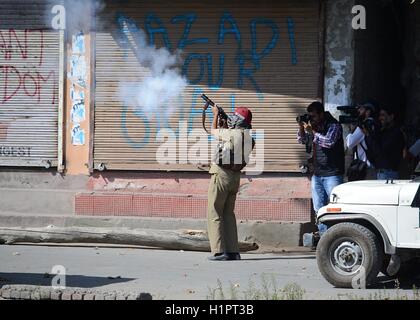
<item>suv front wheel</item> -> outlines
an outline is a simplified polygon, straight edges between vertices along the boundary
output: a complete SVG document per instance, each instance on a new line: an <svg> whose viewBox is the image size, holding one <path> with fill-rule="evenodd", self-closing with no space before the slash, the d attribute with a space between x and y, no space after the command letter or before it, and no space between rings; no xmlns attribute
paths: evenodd
<svg viewBox="0 0 420 320"><path fill-rule="evenodd" d="M317 260L320 271L326 280L336 287L343 288L364 288L369 285L374 283L383 263L384 256L380 242L376 235L369 229L359 224L346 222L337 224L333 226L324 233L319 242L317 248Z"/></svg>

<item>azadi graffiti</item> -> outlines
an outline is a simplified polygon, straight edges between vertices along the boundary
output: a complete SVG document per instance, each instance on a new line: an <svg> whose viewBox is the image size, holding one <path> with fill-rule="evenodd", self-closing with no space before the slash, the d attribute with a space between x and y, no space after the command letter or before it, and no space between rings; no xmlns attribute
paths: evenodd
<svg viewBox="0 0 420 320"><path fill-rule="evenodd" d="M188 130L191 131L196 117L201 117L202 112L200 106L203 85L210 88L210 93L215 92L222 88L225 80L225 67L227 52L222 52L216 57L211 51L214 46L219 46L223 48L227 37L233 37L237 45L236 55L234 62L237 68L237 88L242 89L245 85L246 81L252 85L260 101L264 100L263 91L255 76L261 69L265 60L273 51L280 42L280 29L276 21L263 17L251 18L247 25L251 41L250 48L244 48L244 30L240 29L236 19L230 12L224 12L221 16L216 27L217 31L215 40L207 37L191 38L191 31L199 18L196 13L187 13L170 18L170 23L165 25L158 15L151 13L145 14L144 25L140 28L139 23L122 13L117 13L116 22L118 26L118 41L128 58L128 53L133 50L136 55L136 46L131 45L131 41L141 39L139 34L145 31L149 45L156 45L157 37L161 38L164 45L171 53L179 49L187 52L182 69L183 74L194 87L190 112L180 112L180 121L188 121ZM145 127L145 134L140 141L136 141L130 137L127 127L127 115L129 108L124 105L121 120L121 129L127 143L133 148L143 148L149 143L151 136L150 122L140 109L135 112L135 116L141 120ZM287 20L287 32L291 55L290 60L292 65L298 65L298 55L295 40L295 21L290 16ZM168 27L183 24L182 36L178 39L170 39ZM190 52L189 48L194 44L207 45L210 52ZM157 119L157 130L170 126L161 119ZM231 110L235 109L235 94L231 94ZM192 67L198 65L196 74L190 75ZM218 70L214 70L214 64L218 59ZM265 38L265 43L261 43Z"/></svg>
<svg viewBox="0 0 420 320"><path fill-rule="evenodd" d="M144 22L144 29L148 37L149 45L155 45L157 35L161 36L165 47L172 52L178 49L184 50L195 44L208 44L210 50L215 45L223 46L227 35L232 35L237 43L237 49L235 61L238 69L237 86L242 89L246 80L251 82L257 93L262 93L261 88L253 76L260 70L265 58L269 55L278 44L280 37L278 24L273 20L265 18L254 18L249 21L249 29L251 40L251 49L243 48L242 33L235 19L230 12L225 12L219 20L217 40L206 38L190 38L191 30L199 17L194 13L188 13L170 18L171 25L184 24L182 37L174 41L169 38L168 29L157 15L151 13L146 15ZM213 88L219 88L223 86L226 53L222 53L216 58L211 52L205 53L198 53L190 52L186 57L182 69L184 75L188 77L190 85L206 85ZM131 50L126 30L127 25L131 34L138 34L140 29L136 22L122 13L118 13L116 18L120 33L122 46L127 50ZM298 61L295 40L294 20L288 17L287 21L289 40L291 51L291 64L296 65ZM258 48L260 34L271 34L271 38L262 49ZM189 77L189 70L193 62L199 65L199 74L193 78ZM217 58L220 65L215 76L213 63Z"/></svg>

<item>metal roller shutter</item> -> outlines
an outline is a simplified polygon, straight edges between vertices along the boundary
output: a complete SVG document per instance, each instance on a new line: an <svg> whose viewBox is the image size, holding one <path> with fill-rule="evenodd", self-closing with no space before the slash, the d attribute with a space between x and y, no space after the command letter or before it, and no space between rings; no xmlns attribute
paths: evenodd
<svg viewBox="0 0 420 320"><path fill-rule="evenodd" d="M153 36L157 47L170 46L172 51L188 36L182 53L189 68L182 67L191 82L180 101L173 101L175 110L168 122L170 128L177 130L179 120L187 120L189 128L201 128L201 108L203 104L199 97L203 91L228 112L235 106L249 106L254 114L253 129L265 129L265 171L296 172L307 157L303 148L296 143L296 115L304 112L306 105L318 96L319 62L319 2L314 0L259 1L257 6L253 1L110 1L98 21L99 30L96 35L96 72L94 159L96 168L104 166L108 169L133 169L196 170L194 165L173 164L163 167L157 164L156 151L159 145L156 141L157 128L161 128L159 116L149 119L123 104L116 94L120 81L132 82L141 81L147 71L139 63L133 50L126 50L121 43L121 32L129 39L134 35L122 30L118 17L128 19L139 28L145 29L149 37ZM258 58L246 61L247 54ZM193 22L188 29L186 16ZM187 41L198 38L203 39L193 43ZM211 88L216 83L217 89Z"/></svg>
<svg viewBox="0 0 420 320"><path fill-rule="evenodd" d="M0 166L56 166L58 158L58 137L59 73L60 32L49 30L48 23L48 12L51 8L47 1L37 0L25 1L1 0L0 5Z"/></svg>

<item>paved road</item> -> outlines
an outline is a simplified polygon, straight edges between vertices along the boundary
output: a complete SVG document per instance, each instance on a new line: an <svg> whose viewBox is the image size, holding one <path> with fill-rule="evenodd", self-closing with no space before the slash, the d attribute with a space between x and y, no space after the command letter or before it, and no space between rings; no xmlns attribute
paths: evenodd
<svg viewBox="0 0 420 320"><path fill-rule="evenodd" d="M42 247L44 246L0 246L0 284L51 285L51 280L44 275L51 272L53 265L63 265L67 272L67 286L72 287L91 288L99 290L118 290L148 292L156 299L174 300L183 299L206 299L213 296L210 289L218 288L218 279L223 287L226 298L231 298L230 289L232 284L236 291L237 298L244 298L244 292L250 290L250 280L258 290L263 287L261 278L265 275L271 287L273 276L280 289L291 283L296 283L305 290L305 299L330 299L347 298L351 295L368 296L380 292L382 296L399 294L404 295L411 294L411 290L405 289L395 292L395 281L383 277L381 282L376 289L364 290L349 290L335 289L323 279L317 268L315 255L243 254L243 261L221 262L211 262L206 260L208 254L204 253L124 248Z"/></svg>

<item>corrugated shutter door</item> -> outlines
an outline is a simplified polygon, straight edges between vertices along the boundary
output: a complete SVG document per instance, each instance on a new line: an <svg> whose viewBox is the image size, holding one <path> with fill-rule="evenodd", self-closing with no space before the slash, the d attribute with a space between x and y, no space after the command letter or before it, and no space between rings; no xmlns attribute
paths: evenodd
<svg viewBox="0 0 420 320"><path fill-rule="evenodd" d="M59 54L59 31L48 30L48 10L51 11L51 5L46 1L39 0L23 1L1 0L0 5L0 166L57 166L58 150L58 116L59 94L58 90Z"/></svg>
<svg viewBox="0 0 420 320"><path fill-rule="evenodd" d="M160 169L183 170L196 169L194 165L173 164L163 167L157 164L156 151L160 144L156 142L157 129L162 127L162 117L148 118L132 106L123 105L117 93L120 81L130 82L141 81L146 71L139 63L133 50L124 48L121 38L126 37L124 41L130 41L134 35L121 26L121 16L140 28L145 29L149 36L153 35L157 47L170 45L172 50L176 49L184 35L189 36L182 53L188 67L182 69L193 85L189 85L182 98L171 106L175 111L166 123L176 132L179 121L186 120L189 128L201 128L201 109L203 105L200 95L203 91L228 112L235 106L249 106L254 114L254 129L264 129L265 155L265 171L296 172L307 157L303 148L296 143L296 115L304 112L307 104L317 97L319 62L318 42L319 32L319 2L314 0L299 1L285 0L255 2L247 1L126 1L119 4L109 2L97 24L103 27L96 33L96 77L94 158L96 168L103 164L108 169ZM194 22L186 29L186 15ZM192 44L187 41L197 38L205 39ZM181 17L176 23L173 17ZM257 134L257 140L264 136Z"/></svg>

